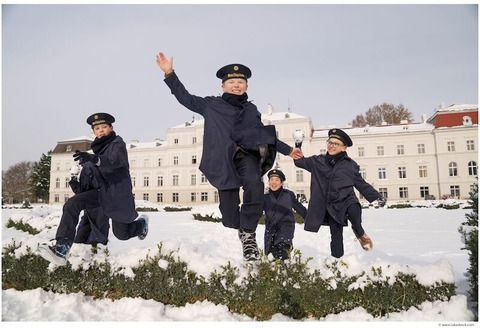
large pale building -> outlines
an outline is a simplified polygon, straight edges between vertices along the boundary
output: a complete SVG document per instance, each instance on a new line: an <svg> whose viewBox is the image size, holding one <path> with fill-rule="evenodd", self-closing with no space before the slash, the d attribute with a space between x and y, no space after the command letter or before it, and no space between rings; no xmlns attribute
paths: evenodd
<svg viewBox="0 0 480 328"><path fill-rule="evenodd" d="M414 200L423 199L428 195L438 198L444 197L467 198L477 177L478 145L478 105L452 105L439 108L429 119L425 115L420 123L404 123L397 125L368 126L360 128L342 127L352 138L354 144L346 151L359 165L362 176L386 197L390 200ZM157 203L196 205L218 202L218 194L198 168L202 153L204 120L197 120L167 129L167 140L156 140L152 142L131 141L127 144L135 199ZM275 113L271 107L262 116L263 124L275 124L279 139L293 146L293 132L297 130L305 131L305 137L302 147L305 157L326 152L327 133L331 127L315 129L310 118L291 112ZM50 187L50 202L62 203L74 194L68 186L70 167L74 164L72 156L74 149L86 150L93 139L81 137L59 142L52 153ZM290 157L279 154L275 165L284 171L287 178L286 186L297 194L310 198L310 173L296 167Z"/></svg>

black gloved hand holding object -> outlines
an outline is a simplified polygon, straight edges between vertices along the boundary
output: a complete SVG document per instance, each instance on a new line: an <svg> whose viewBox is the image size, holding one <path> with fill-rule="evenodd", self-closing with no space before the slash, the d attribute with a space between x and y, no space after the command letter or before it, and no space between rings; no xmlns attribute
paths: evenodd
<svg viewBox="0 0 480 328"><path fill-rule="evenodd" d="M93 164L97 164L99 160L99 159L98 155L85 152L76 151L76 152L73 156L75 161L80 161L78 162L82 165L86 163L87 162L92 162Z"/></svg>

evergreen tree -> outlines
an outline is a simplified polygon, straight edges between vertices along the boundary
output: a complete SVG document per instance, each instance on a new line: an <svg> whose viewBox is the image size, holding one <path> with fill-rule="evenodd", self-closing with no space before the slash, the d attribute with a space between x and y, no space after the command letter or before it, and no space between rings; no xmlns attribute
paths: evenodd
<svg viewBox="0 0 480 328"><path fill-rule="evenodd" d="M467 276L470 283L470 289L469 294L472 300L478 305L478 179L470 193L469 203L472 208L472 212L466 214L467 220L460 225L459 232L462 234L465 245L464 249L468 250L470 266L467 270L466 276Z"/></svg>
<svg viewBox="0 0 480 328"><path fill-rule="evenodd" d="M40 199L48 204L49 196L50 177L51 163L51 150L46 154L48 155L43 154L39 162L35 162L34 164L32 173L30 177L30 190L32 194L37 200Z"/></svg>

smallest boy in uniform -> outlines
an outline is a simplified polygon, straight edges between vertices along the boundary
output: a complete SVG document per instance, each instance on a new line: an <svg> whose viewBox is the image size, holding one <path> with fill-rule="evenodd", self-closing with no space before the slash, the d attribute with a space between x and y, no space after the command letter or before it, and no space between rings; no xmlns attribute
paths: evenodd
<svg viewBox="0 0 480 328"><path fill-rule="evenodd" d="M275 259L285 260L289 258L289 253L293 246L292 239L293 241L295 226L295 220L293 215L292 208L304 219L307 214L307 210L297 199L295 195L292 191L283 188L284 181L286 180L283 172L277 169L273 169L267 173L268 179L269 189L265 195L263 209L265 213L266 226L264 239L265 243L265 255L272 253Z"/></svg>

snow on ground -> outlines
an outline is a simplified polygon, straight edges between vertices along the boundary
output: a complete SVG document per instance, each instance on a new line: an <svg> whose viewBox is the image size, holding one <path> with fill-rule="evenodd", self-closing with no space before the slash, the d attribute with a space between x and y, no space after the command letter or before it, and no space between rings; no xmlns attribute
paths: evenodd
<svg viewBox="0 0 480 328"><path fill-rule="evenodd" d="M425 302L419 310L415 308L380 318L374 318L361 307L321 319L322 324L337 322L354 321L359 323L380 322L392 324L404 322L429 323L439 326L444 322L466 322L464 326L473 325L474 317L467 304L468 281L464 274L469 266L468 255L458 230L469 209L446 210L433 207L438 202L415 202L414 206L431 206L427 208L408 208L404 209L370 208L363 210L363 226L375 244L373 250L365 253L348 227L344 232L345 255L342 260L349 264L344 269L346 275L355 275L374 266L393 273L400 271L416 274L421 283L426 284L441 280L455 283L458 295L447 302ZM179 307L166 305L150 300L125 298L117 301L93 299L80 293L67 295L48 292L39 289L20 292L11 289L2 291L2 322L32 321L42 322L63 321L111 321L228 322L253 322L248 316L230 313L227 307L206 301ZM238 267L244 267L240 243L235 230L225 228L219 223L195 221L191 213L220 215L216 205L195 206L190 212L165 212L159 205L142 203L136 205L160 208L160 212L148 212L150 219L149 234L145 240L132 239L128 241L117 240L111 232L108 246L110 262L126 268L124 274L132 274L131 268L147 255L158 252L158 243L163 242L162 252L173 252L182 260L188 262L189 268L206 277L213 271L229 262ZM36 249L37 244L45 242L54 237L61 214L61 206L36 206L32 209L2 209L2 246L15 242L23 244L16 252L19 257L29 247ZM314 269L324 268L325 263L335 261L330 255L329 245L330 239L328 227L322 227L318 233L305 232L302 225L297 225L294 240L294 247L302 252L303 260L311 256L310 266ZM73 266L87 268L92 255L89 246L74 244L69 260ZM34 236L4 226L9 219L25 222L43 232ZM270 322L293 322L291 318L277 313ZM263 249L264 225L259 225L257 232L259 247ZM105 256L100 252L95 257Z"/></svg>

